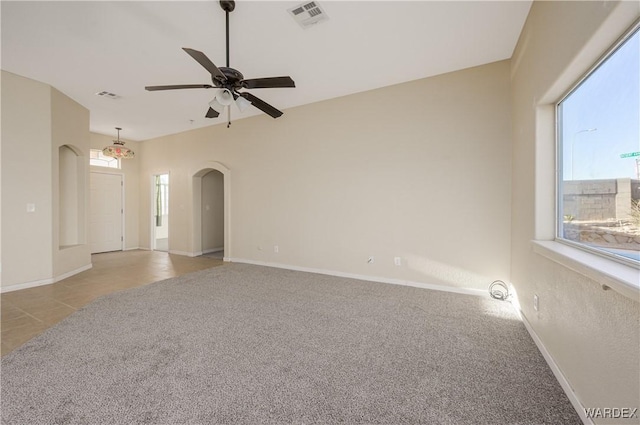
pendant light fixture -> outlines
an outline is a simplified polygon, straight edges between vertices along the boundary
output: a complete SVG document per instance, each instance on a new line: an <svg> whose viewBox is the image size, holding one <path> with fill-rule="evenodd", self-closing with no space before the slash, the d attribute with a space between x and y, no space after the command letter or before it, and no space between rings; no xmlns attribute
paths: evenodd
<svg viewBox="0 0 640 425"><path fill-rule="evenodd" d="M102 151L104 155L109 157L126 159L130 159L135 157L135 153L130 149L124 146L125 142L120 140L119 133L122 128L116 127L117 132L117 140L113 141L113 145L105 147Z"/></svg>

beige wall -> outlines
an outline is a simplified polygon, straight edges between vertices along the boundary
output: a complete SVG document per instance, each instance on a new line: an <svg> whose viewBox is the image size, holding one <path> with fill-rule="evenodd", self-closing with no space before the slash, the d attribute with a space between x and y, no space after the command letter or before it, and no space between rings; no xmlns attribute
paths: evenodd
<svg viewBox="0 0 640 425"><path fill-rule="evenodd" d="M52 164L51 141L51 88L47 85L2 71L1 87L2 91L2 129L1 140L3 153L1 166L2 180L1 194L2 198L2 286L51 278L53 269L52 248L53 241L52 226ZM31 213L27 212L27 204L35 204L35 211Z"/></svg>
<svg viewBox="0 0 640 425"><path fill-rule="evenodd" d="M640 7L638 2L539 2L534 3L512 60L513 169L512 190L512 282L517 291L523 314L536 332L585 407L637 407L640 399L639 340L640 304L613 291L602 291L598 283L532 252L531 240L536 239L554 239L554 121L553 106L570 87L640 15ZM540 297L540 311L534 312L532 302L534 293Z"/></svg>
<svg viewBox="0 0 640 425"><path fill-rule="evenodd" d="M90 256L84 236L86 232L86 211L88 199L88 166L79 166L74 188L77 198L74 205L79 222L76 235L80 243L64 249L60 249L59 156L59 146L72 145L78 154L87 157L88 145L89 111L50 86L17 75L2 71L2 199L2 290L12 285L30 285L51 282L62 276L90 266ZM27 212L28 203L34 205L35 211Z"/></svg>
<svg viewBox="0 0 640 425"><path fill-rule="evenodd" d="M127 147L133 150L136 155L133 159L126 159L121 161L121 169L113 169L94 166L90 166L90 171L95 172L119 174L123 176L124 184L124 208L125 212L124 223L124 243L125 249L135 249L139 247L139 202L140 188L139 173L140 155L137 142L133 142L121 137L121 140L125 141ZM115 127L117 123L114 124L114 135L104 135L96 133L90 133L90 149L102 149L107 146L112 144L117 137ZM123 128L123 133L127 130Z"/></svg>
<svg viewBox="0 0 640 425"><path fill-rule="evenodd" d="M52 226L53 278L78 270L91 264L90 249L87 239L89 183L88 165L89 155L89 111L85 108L57 90L51 87L51 145L52 167L51 186L53 203L52 216ZM76 212L70 213L65 210L65 206L60 204L60 167L59 154L61 146L71 146L77 155L75 164L67 164L73 168L73 172L77 177L74 190L76 198L73 203ZM68 214L75 216L76 222L77 242L71 246L63 246L60 241L61 216Z"/></svg>
<svg viewBox="0 0 640 425"><path fill-rule="evenodd" d="M193 176L213 160L230 169L231 235L226 257L364 275L485 290L493 280L509 278L510 164L509 65L506 61L286 110L278 121L263 115L234 122L230 128L220 125L141 142L141 184L140 245L149 247L151 174L169 171L171 190L170 219L170 250L180 252L196 252L196 237L189 230L194 227ZM394 266L395 256L402 257L403 266ZM369 256L376 258L373 264L366 264ZM268 102L267 91L261 93Z"/></svg>

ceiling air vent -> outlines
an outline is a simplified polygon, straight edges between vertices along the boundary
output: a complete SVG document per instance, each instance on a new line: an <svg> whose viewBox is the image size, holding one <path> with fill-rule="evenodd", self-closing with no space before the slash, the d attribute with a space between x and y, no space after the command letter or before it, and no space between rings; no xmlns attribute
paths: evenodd
<svg viewBox="0 0 640 425"><path fill-rule="evenodd" d="M329 19L326 13L316 1L312 1L301 4L288 10L296 22L303 28L307 28L320 22Z"/></svg>
<svg viewBox="0 0 640 425"><path fill-rule="evenodd" d="M98 96L111 99L117 99L121 97L119 95L106 91L102 91L100 92L94 93Z"/></svg>

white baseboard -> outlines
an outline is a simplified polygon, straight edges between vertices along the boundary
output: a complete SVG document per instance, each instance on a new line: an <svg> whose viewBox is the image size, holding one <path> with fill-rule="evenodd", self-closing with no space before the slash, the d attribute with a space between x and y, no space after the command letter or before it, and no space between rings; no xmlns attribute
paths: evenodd
<svg viewBox="0 0 640 425"><path fill-rule="evenodd" d="M45 279L27 282L0 287L0 293L12 292L13 291L31 288L50 284L54 283L54 278Z"/></svg>
<svg viewBox="0 0 640 425"><path fill-rule="evenodd" d="M204 255L209 253L222 251L225 249L223 248L215 248L217 249L212 249L201 251L192 252L173 250L169 250L169 253L172 254L185 256L192 257L196 257Z"/></svg>
<svg viewBox="0 0 640 425"><path fill-rule="evenodd" d="M470 288L464 288L452 287L444 285L433 284L381 277L348 273L338 271L297 266L237 258L224 257L223 261L249 264L299 271L321 274L354 279L383 283L414 287L433 290L485 297L489 297L488 291Z"/></svg>
<svg viewBox="0 0 640 425"><path fill-rule="evenodd" d="M65 279L92 268L92 263L66 273L60 275L52 278L38 280L11 285L4 287L0 287L0 293L12 292L17 290L26 289L51 284Z"/></svg>
<svg viewBox="0 0 640 425"><path fill-rule="evenodd" d="M586 425L594 425L592 419L587 417L585 412L584 405L580 402L571 385L564 375L555 361L544 345L542 341L532 327L524 314L520 310L516 309L516 311L520 317L530 335L541 353L561 386L566 395L582 421Z"/></svg>
<svg viewBox="0 0 640 425"><path fill-rule="evenodd" d="M135 247L129 247L131 248L126 248L122 251L142 250L146 250L145 248Z"/></svg>
<svg viewBox="0 0 640 425"><path fill-rule="evenodd" d="M54 283L62 280L75 275L84 271L88 270L92 268L92 263L91 263L71 271L58 276L53 279Z"/></svg>
<svg viewBox="0 0 640 425"><path fill-rule="evenodd" d="M192 254L194 253L184 251L174 250L169 250L168 253L171 254L185 256L191 257L193 256Z"/></svg>
<svg viewBox="0 0 640 425"><path fill-rule="evenodd" d="M202 253L201 251L195 252L191 252L175 250L169 250L168 253L171 254L185 256L190 257L194 257L202 255Z"/></svg>

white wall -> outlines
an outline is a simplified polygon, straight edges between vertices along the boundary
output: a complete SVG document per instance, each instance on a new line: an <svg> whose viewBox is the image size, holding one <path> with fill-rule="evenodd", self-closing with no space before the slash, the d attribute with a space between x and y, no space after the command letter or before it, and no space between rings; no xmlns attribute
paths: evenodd
<svg viewBox="0 0 640 425"><path fill-rule="evenodd" d="M231 228L230 249L224 254L229 257L349 273L486 290L492 280L509 278L510 166L509 62L497 63L286 110L278 121L263 115L234 122L230 129L220 125L141 142L141 246L149 241L150 198L152 173L171 172L170 237L171 251L194 252L193 219L193 177L205 161L217 161L230 169ZM403 266L394 266L395 256L403 257ZM374 264L366 264L369 256L375 256ZM279 253L274 252L273 245L279 245ZM268 90L261 95L268 101Z"/></svg>
<svg viewBox="0 0 640 425"><path fill-rule="evenodd" d="M125 249L135 249L139 247L139 242L138 238L139 232L139 200L140 192L139 171L140 155L137 142L128 141L127 139L121 138L126 144L126 146L134 151L136 155L134 158L121 160L121 169L114 169L94 166L90 166L91 171L107 173L119 174L123 176L125 197L124 204L125 217L124 234ZM101 149L112 144L117 137L115 127L115 122L113 135L104 135L92 132L89 137L91 149Z"/></svg>
<svg viewBox="0 0 640 425"><path fill-rule="evenodd" d="M554 235L554 117L553 106L561 97L624 32L640 14L640 4L636 2L540 2L534 3L512 60L513 163L512 168L512 281L517 291L524 315L551 355L585 407L637 407L640 399L640 367L639 342L640 304L611 290L603 291L598 283L533 252L531 242L535 239L552 239ZM540 296L540 311L534 311L532 303L534 293Z"/></svg>

